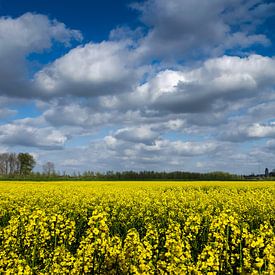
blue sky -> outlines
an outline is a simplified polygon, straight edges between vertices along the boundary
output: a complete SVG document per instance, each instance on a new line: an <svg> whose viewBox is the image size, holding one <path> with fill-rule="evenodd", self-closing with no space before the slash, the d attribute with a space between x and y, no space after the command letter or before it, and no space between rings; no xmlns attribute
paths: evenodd
<svg viewBox="0 0 275 275"><path fill-rule="evenodd" d="M100 41L108 38L110 30L118 26L126 25L132 27L136 27L140 25L138 18L138 13L129 7L132 1L126 0L111 1L109 0L97 0L93 1L85 0L75 1L57 0L59 1L51 0L14 0L16 1L1 0L1 16L8 16L17 17L27 12L30 12L44 14L53 19L57 19L59 21L64 23L72 28L81 30L86 41Z"/></svg>
<svg viewBox="0 0 275 275"><path fill-rule="evenodd" d="M275 1L253 0L216 0L204 2L197 0L92 1L84 0L75 1L31 0L0 0L0 152L30 152L36 157L38 170L47 161L53 161L58 171L110 170L180 170L205 172L220 170L237 173L257 173L266 167L275 169L275 70L274 45Z"/></svg>

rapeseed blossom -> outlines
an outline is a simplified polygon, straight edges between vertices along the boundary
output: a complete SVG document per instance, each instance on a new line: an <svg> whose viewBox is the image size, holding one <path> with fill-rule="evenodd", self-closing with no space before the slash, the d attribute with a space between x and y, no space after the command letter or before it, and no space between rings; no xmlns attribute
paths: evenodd
<svg viewBox="0 0 275 275"><path fill-rule="evenodd" d="M275 274L275 236L274 232L275 206L274 194L275 186L274 182L211 182L60 182L38 183L1 182L0 190L0 274L7 274L215 274Z"/></svg>

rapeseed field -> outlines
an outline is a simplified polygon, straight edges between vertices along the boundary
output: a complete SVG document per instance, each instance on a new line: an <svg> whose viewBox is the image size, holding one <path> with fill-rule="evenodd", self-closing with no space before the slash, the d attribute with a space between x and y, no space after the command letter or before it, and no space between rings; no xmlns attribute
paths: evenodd
<svg viewBox="0 0 275 275"><path fill-rule="evenodd" d="M0 182L0 274L275 274L275 236L274 232L275 218L275 182L140 182Z"/></svg>

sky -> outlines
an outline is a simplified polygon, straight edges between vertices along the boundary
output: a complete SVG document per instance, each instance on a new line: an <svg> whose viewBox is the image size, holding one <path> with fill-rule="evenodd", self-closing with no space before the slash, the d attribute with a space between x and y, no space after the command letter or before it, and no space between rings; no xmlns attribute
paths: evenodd
<svg viewBox="0 0 275 275"><path fill-rule="evenodd" d="M275 17L275 1L259 0L142 0L138 1L112 0L0 0L0 152L27 152L33 154L37 162L37 172L48 161L54 162L57 171L66 172L91 170L96 171L152 170L161 171L194 171L198 172L223 171L240 174L263 173L265 168L275 169Z"/></svg>

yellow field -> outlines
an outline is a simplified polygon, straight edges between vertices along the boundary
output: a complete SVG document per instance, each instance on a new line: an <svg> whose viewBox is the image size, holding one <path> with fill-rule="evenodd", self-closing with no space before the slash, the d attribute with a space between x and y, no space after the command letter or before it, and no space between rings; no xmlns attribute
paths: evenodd
<svg viewBox="0 0 275 275"><path fill-rule="evenodd" d="M0 182L0 274L210 274L275 274L275 182L145 182Z"/></svg>

